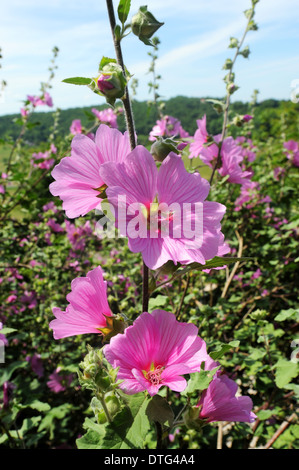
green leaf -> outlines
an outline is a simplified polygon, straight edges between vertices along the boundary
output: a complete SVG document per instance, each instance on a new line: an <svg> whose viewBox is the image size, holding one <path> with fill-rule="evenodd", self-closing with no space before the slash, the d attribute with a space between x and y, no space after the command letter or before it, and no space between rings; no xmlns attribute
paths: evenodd
<svg viewBox="0 0 299 470"><path fill-rule="evenodd" d="M227 344L224 343L220 344L216 350L210 353L210 355L212 358L212 359L216 361L220 359L225 353L229 351L233 348L235 348L239 346L240 342L239 340L231 341L231 342Z"/></svg>
<svg viewBox="0 0 299 470"><path fill-rule="evenodd" d="M124 24L127 19L130 9L131 4L131 0L120 0L118 7L118 16L119 20L122 22L123 26Z"/></svg>
<svg viewBox="0 0 299 470"><path fill-rule="evenodd" d="M275 382L278 388L284 388L292 379L293 378L297 376L298 372L298 363L294 362L290 361L292 360L281 359L275 364L276 373L275 375L276 377Z"/></svg>
<svg viewBox="0 0 299 470"><path fill-rule="evenodd" d="M12 363L2 372L0 380L0 386L2 386L4 382L9 381L11 377L15 370L19 369L24 368L29 365L27 361L16 361Z"/></svg>
<svg viewBox="0 0 299 470"><path fill-rule="evenodd" d="M197 263L192 263L190 264L186 267L180 270L177 270L174 275L175 278L188 273L189 272L193 270L198 270L202 271L203 270L210 269L227 266L228 265L243 261L251 260L254 258L246 257L235 258L225 257L217 257L217 256L212 259L205 262L207 263L204 265Z"/></svg>
<svg viewBox="0 0 299 470"><path fill-rule="evenodd" d="M102 70L104 66L109 64L110 63L115 63L115 64L117 63L116 59L111 58L104 56L103 56L99 65L99 70Z"/></svg>
<svg viewBox="0 0 299 470"><path fill-rule="evenodd" d="M118 41L120 41L121 37L121 27L119 25L115 25L114 32L115 39Z"/></svg>
<svg viewBox="0 0 299 470"><path fill-rule="evenodd" d="M168 297L161 295L159 295L153 298L150 298L149 303L149 311L151 311L159 307L165 306L168 302Z"/></svg>
<svg viewBox="0 0 299 470"><path fill-rule="evenodd" d="M1 334L6 335L14 332L18 330L17 329L5 327L6 328L4 328L1 330L0 331Z"/></svg>
<svg viewBox="0 0 299 470"><path fill-rule="evenodd" d="M295 320L298 318L299 313L299 309L295 309L291 308L287 310L283 310L273 319L276 321Z"/></svg>
<svg viewBox="0 0 299 470"><path fill-rule="evenodd" d="M257 413L258 418L261 420L261 421L269 419L273 414L273 411L271 410L262 410Z"/></svg>
<svg viewBox="0 0 299 470"><path fill-rule="evenodd" d="M63 82L76 85L88 85L90 84L92 80L90 78L82 77L71 77L73 78L68 78L61 81Z"/></svg>
<svg viewBox="0 0 299 470"><path fill-rule="evenodd" d="M155 395L150 401L147 406L146 413L150 421L158 422L162 425L166 425L172 428L174 418L174 414L172 409L165 399L159 395Z"/></svg>
<svg viewBox="0 0 299 470"><path fill-rule="evenodd" d="M190 378L188 382L188 384L186 388L182 393L181 391L181 395L185 396L190 395L196 391L201 391L207 389L209 385L212 380L214 375L219 368L220 367L217 367L210 371L201 370L200 372L197 372L190 374Z"/></svg>
<svg viewBox="0 0 299 470"><path fill-rule="evenodd" d="M42 412L49 411L51 408L49 404L47 403L42 402L38 400L33 400L32 402L24 403L26 404L22 405L22 408L26 408L28 407L32 409L34 409L40 412Z"/></svg>
<svg viewBox="0 0 299 470"><path fill-rule="evenodd" d="M146 414L146 409L150 399L142 393L131 396L122 394L127 406L123 408L120 412L116 414L112 422L101 425L95 423L85 422L90 426L86 435L76 441L78 448L100 449L140 449L144 448L144 442L150 429L150 425L149 420Z"/></svg>

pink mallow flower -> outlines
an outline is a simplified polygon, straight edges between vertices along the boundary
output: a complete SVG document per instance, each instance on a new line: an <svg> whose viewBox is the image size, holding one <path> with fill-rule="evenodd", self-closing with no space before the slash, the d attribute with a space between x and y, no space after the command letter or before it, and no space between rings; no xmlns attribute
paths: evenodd
<svg viewBox="0 0 299 470"><path fill-rule="evenodd" d="M115 208L116 225L119 229L122 236L128 236L128 247L134 253L141 252L145 263L150 269L157 269L170 259L175 263L188 264L192 262L203 263L217 255L219 246L223 244L223 236L220 223L226 209L224 205L216 202L205 201L208 195L210 187L208 181L202 178L199 173L190 174L185 168L181 157L171 152L163 162L158 170L152 156L147 149L142 146L137 146L127 157L123 163L107 163L101 167L100 174L108 186L107 194L109 201ZM202 228L202 237L195 231L196 223L198 228ZM202 211L196 210L196 204L201 205ZM135 229L136 222L138 216L138 233ZM163 212L163 207L170 209ZM188 227L190 221L190 232Z"/></svg>
<svg viewBox="0 0 299 470"><path fill-rule="evenodd" d="M112 316L107 299L107 283L103 279L103 275L101 267L97 267L87 273L87 277L80 277L73 280L71 284L71 291L66 298L69 304L64 311L57 307L53 307L53 313L56 319L51 321L49 326L53 331L54 339L59 339L70 336L88 333L96 333L101 334L100 328L106 328L106 316Z"/></svg>
<svg viewBox="0 0 299 470"><path fill-rule="evenodd" d="M47 383L48 386L54 393L58 393L66 390L67 387L69 387L73 379L73 374L59 374L62 368L58 367L49 377L50 380Z"/></svg>
<svg viewBox="0 0 299 470"><path fill-rule="evenodd" d="M147 390L151 396L157 394L160 388L164 385L175 391L180 392L186 388L187 382L182 375L200 371L201 363L210 359L206 351L206 344L198 335L198 329L193 323L182 323L177 321L173 313L160 310L155 310L151 313L143 312L135 321L132 326L126 328L124 334L118 334L111 339L109 345L104 346L104 354L109 363L115 368L119 368L117 379L122 380L120 387L126 394L133 394Z"/></svg>
<svg viewBox="0 0 299 470"><path fill-rule="evenodd" d="M52 176L56 181L50 184L50 192L55 196L59 196L63 202L63 208L69 218L74 218L81 215L83 216L99 205L101 189L105 182L98 172L102 164L108 161L123 161L130 150L130 146L129 137L127 132L123 134L116 129L112 129L103 124L98 127L94 141L82 134L78 134L73 138L71 156L63 158L60 163L56 166L52 172Z"/></svg>
<svg viewBox="0 0 299 470"><path fill-rule="evenodd" d="M45 92L41 97L37 96L28 95L27 98L27 100L31 102L34 107L42 105L46 105L50 107L54 106L53 105L53 102L51 97L49 93L47 92Z"/></svg>
<svg viewBox="0 0 299 470"><path fill-rule="evenodd" d="M79 119L75 119L77 120L73 120L72 123L70 127L70 132L74 135L83 133L82 132L82 127L81 120Z"/></svg>
<svg viewBox="0 0 299 470"><path fill-rule="evenodd" d="M155 141L158 136L164 137L177 136L181 138L189 137L188 132L183 129L179 120L171 116L167 115L160 120L157 120L155 125L150 133L149 138L150 141Z"/></svg>
<svg viewBox="0 0 299 470"><path fill-rule="evenodd" d="M30 363L32 370L39 376L37 377L42 377L44 374L44 368L42 362L42 360L40 354L35 353L31 356L26 356L25 360Z"/></svg>
<svg viewBox="0 0 299 470"><path fill-rule="evenodd" d="M99 119L99 121L108 125L113 128L117 128L118 127L117 122L117 115L113 110L112 108L108 108L100 111L95 108L90 109L94 115Z"/></svg>
<svg viewBox="0 0 299 470"><path fill-rule="evenodd" d="M198 128L195 133L193 138L194 140L190 145L190 151L189 158L191 159L199 156L201 152L204 147L204 143L208 142L207 141L208 134L206 128L206 115L201 119L197 120L197 124Z"/></svg>
<svg viewBox="0 0 299 470"><path fill-rule="evenodd" d="M286 154L288 159L296 166L299 167L299 143L293 140L289 140L289 141L283 143L284 148L287 150Z"/></svg>
<svg viewBox="0 0 299 470"><path fill-rule="evenodd" d="M246 422L250 423L254 421L257 416L251 411L253 406L252 400L247 396L236 397L238 387L236 383L225 375L215 375L213 379L210 383L208 389L203 392L197 406L199 409L199 419L207 422L228 421Z"/></svg>

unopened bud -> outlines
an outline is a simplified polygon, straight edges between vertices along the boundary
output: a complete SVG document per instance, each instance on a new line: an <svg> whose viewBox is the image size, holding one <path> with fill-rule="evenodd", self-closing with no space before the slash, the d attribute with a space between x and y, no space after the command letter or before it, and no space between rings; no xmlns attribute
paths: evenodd
<svg viewBox="0 0 299 470"><path fill-rule="evenodd" d="M163 138L159 136L156 140L151 147L150 151L153 156L154 159L160 162L161 162L167 157L170 152L175 152L177 155L179 152L177 146L178 142L175 142L173 139L169 138L163 139Z"/></svg>
<svg viewBox="0 0 299 470"><path fill-rule="evenodd" d="M141 6L137 14L132 17L131 24L132 32L142 41L147 45L152 45L154 46L153 42L149 40L153 35L164 23L160 23L147 9L147 6Z"/></svg>
<svg viewBox="0 0 299 470"><path fill-rule="evenodd" d="M127 81L123 73L122 69L117 63L113 61L109 62L104 58L104 63L102 59L100 66L99 74L97 78L93 78L90 87L94 92L102 95L106 97L107 102L113 106L117 98L121 98L124 96L127 83Z"/></svg>

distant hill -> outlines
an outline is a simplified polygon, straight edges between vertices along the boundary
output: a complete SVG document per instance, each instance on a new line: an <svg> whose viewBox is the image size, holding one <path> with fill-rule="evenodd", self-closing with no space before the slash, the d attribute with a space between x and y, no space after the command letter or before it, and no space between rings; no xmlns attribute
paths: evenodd
<svg viewBox="0 0 299 470"><path fill-rule="evenodd" d="M202 118L206 113L208 133L215 135L221 131L222 118L204 98L194 98L178 96L165 101L164 114L168 114L177 118L181 121L183 128L193 135L197 127L196 120ZM288 101L281 101L271 99L258 103L255 112L255 130L263 140L263 134L268 137L275 134L283 116L290 122L292 138L298 138L298 115L299 105ZM148 135L158 117L155 109L148 110L147 102L133 101L133 110L139 142L145 144L148 140ZM47 140L53 121L53 111L48 112L35 112L31 119L31 123L39 123L26 132L26 142L36 145ZM80 119L84 127L88 128L91 124L90 115L92 106L80 108L72 108L60 111L58 136L63 137L68 134L71 123L75 119ZM12 121L19 118L19 114L0 116L0 139L5 139L10 135L14 140L18 135L21 128ZM249 112L249 104L238 101L231 104L231 110L244 115ZM120 115L118 119L120 131L125 131L124 117ZM107 107L107 105L95 106L99 110Z"/></svg>

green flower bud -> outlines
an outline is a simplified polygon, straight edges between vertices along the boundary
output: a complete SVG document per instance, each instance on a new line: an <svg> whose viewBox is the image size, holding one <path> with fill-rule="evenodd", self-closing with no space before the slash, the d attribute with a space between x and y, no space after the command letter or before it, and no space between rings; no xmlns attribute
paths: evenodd
<svg viewBox="0 0 299 470"><path fill-rule="evenodd" d="M153 35L164 23L158 22L154 16L147 10L147 6L141 6L137 14L132 17L131 24L132 32L143 42L147 45L151 45L154 46L153 42L149 40Z"/></svg>
<svg viewBox="0 0 299 470"><path fill-rule="evenodd" d="M104 64L101 68L102 61L100 65L99 75L95 78L93 78L90 87L95 93L105 96L107 102L113 106L117 98L123 98L127 84L127 80L124 75L121 67L115 62L110 62L104 61L105 66Z"/></svg>
<svg viewBox="0 0 299 470"><path fill-rule="evenodd" d="M150 151L152 154L155 160L162 162L167 156L170 152L174 152L178 154L177 146L178 142L176 142L171 138L164 139L161 137L157 137L157 139L152 145Z"/></svg>
<svg viewBox="0 0 299 470"><path fill-rule="evenodd" d="M201 430L201 428L207 423L204 421L199 419L199 415L200 409L199 407L193 406L194 407L189 407L184 414L183 417L184 422L187 428L196 430L197 431Z"/></svg>

